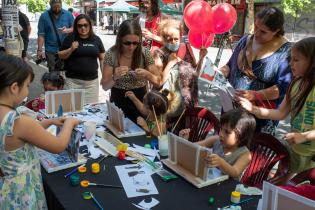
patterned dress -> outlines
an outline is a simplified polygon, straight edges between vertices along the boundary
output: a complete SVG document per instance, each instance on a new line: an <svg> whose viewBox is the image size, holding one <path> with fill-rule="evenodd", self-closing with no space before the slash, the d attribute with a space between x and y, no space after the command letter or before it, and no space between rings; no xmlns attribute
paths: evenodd
<svg viewBox="0 0 315 210"><path fill-rule="evenodd" d="M11 111L6 114L1 123L0 130L0 168L4 176L0 177L0 210L14 210L18 209L27 210L40 210L47 209L47 205L43 188L42 179L40 168L40 164L35 151L35 147L26 143L21 147L12 151L5 151L5 140L6 136L13 136L13 128L15 120L20 117L20 113L15 111Z"/></svg>
<svg viewBox="0 0 315 210"><path fill-rule="evenodd" d="M228 65L230 69L230 73L228 79L231 84L235 89L248 90L254 90L256 91L268 88L274 85L278 86L279 92L279 98L275 101L277 108L283 100L287 89L292 79L292 75L291 70L289 65L290 55L291 43L288 42L283 44L280 48L271 55L265 58L260 59L252 61L252 67L253 73L258 79L252 80L243 73L239 68L237 62L238 57L241 51L246 46L247 36L243 36L238 43L227 65ZM279 122L277 121L262 119L256 119L256 131L261 132L268 133L274 135L275 133L275 128Z"/></svg>

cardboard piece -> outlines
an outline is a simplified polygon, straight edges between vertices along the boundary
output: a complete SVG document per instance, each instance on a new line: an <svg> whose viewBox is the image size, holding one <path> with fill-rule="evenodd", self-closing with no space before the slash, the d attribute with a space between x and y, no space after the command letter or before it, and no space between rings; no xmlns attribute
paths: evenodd
<svg viewBox="0 0 315 210"><path fill-rule="evenodd" d="M175 135L172 133L168 133L169 154L169 158L161 161L166 165L195 186L199 188L207 186L224 180L228 179L228 175L223 175L220 173L214 176L213 175L209 176L209 171L211 172L207 166L205 159L208 154L211 153L211 149L206 148Z"/></svg>
<svg viewBox="0 0 315 210"><path fill-rule="evenodd" d="M262 205L261 209L268 210L278 210L297 209L310 210L314 210L315 202L315 201L309 199L292 192L286 190L278 187L270 183L264 181L263 186Z"/></svg>
<svg viewBox="0 0 315 210"><path fill-rule="evenodd" d="M136 124L129 119L125 117L123 111L119 108L113 103L107 101L108 119L104 123L107 128L112 132L113 132L115 136L119 138L128 137L134 136L145 135L145 131L142 129Z"/></svg>
<svg viewBox="0 0 315 210"><path fill-rule="evenodd" d="M63 113L75 112L79 112L83 111L84 106L85 102L85 93L83 89L73 89L69 90L48 91L45 92L45 114L48 115L56 115L61 104L63 111Z"/></svg>

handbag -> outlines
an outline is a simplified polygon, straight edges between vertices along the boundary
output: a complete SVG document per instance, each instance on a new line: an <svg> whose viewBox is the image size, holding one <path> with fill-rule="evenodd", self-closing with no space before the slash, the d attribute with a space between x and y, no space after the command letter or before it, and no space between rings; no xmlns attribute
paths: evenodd
<svg viewBox="0 0 315 210"><path fill-rule="evenodd" d="M58 53L56 53L55 56L55 63L54 70L57 71L64 71L64 60L61 59L58 55ZM58 45L59 47L59 51L61 48L61 41L56 28L55 22L53 18L52 14L49 10L49 16L52 23L53 27L57 40Z"/></svg>

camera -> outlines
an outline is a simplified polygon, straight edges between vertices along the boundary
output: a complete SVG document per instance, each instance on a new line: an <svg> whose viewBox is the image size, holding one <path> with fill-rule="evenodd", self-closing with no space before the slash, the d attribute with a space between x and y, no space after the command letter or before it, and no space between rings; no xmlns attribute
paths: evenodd
<svg viewBox="0 0 315 210"><path fill-rule="evenodd" d="M34 62L38 65L41 63L46 61L46 58L41 58L39 59L38 59Z"/></svg>

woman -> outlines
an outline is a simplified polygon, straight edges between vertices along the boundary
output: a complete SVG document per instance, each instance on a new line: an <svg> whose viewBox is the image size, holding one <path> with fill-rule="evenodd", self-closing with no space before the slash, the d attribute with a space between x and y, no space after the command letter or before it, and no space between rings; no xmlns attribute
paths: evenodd
<svg viewBox="0 0 315 210"><path fill-rule="evenodd" d="M191 106L195 106L198 102L198 88L197 77L199 74L199 69L195 70L190 64L182 60L177 54L180 45L180 41L182 34L182 26L179 20L172 19L166 19L160 22L159 32L162 38L163 48L154 51L154 55L155 63L159 70L161 74L160 86L171 91L171 93L174 93L173 104L170 108L167 114L167 119L169 123L176 120L176 118L180 116L183 111L185 107ZM201 59L203 58L201 55Z"/></svg>
<svg viewBox="0 0 315 210"><path fill-rule="evenodd" d="M145 28L142 29L142 32L145 39L143 42L143 46L145 47L152 52L162 46L161 41L162 43L162 38L159 36L158 29L159 24L162 18L162 15L159 8L158 0L139 0L140 10L142 10L145 14Z"/></svg>
<svg viewBox="0 0 315 210"><path fill-rule="evenodd" d="M233 87L237 90L235 95L246 98L257 105L271 108L272 106L274 108L280 104L290 83L292 76L289 64L289 57L291 44L288 41L284 36L284 28L283 30L284 18L283 14L279 9L274 7L269 7L259 12L256 16L254 34L243 37L239 42L234 51L228 63L221 68L222 73L226 76ZM256 131L268 133L275 135L275 128L278 122L270 120L263 120L257 119Z"/></svg>
<svg viewBox="0 0 315 210"><path fill-rule="evenodd" d="M98 78L98 66L97 59L100 63L100 68L103 69L103 63L105 54L105 50L103 45L101 39L93 33L91 21L89 17L85 14L81 14L74 20L73 34L66 37L62 45L62 51L58 52L60 58L65 60L65 66L67 81L66 80L69 89L85 89L85 103L93 103L98 102L99 85Z"/></svg>
<svg viewBox="0 0 315 210"><path fill-rule="evenodd" d="M155 85L159 84L160 77L154 64L153 58L148 50L143 50L141 45L142 35L140 26L138 22L133 20L126 20L120 25L116 39L115 45L106 52L103 72L101 84L103 85L103 89L106 90L111 89L111 95L110 100L123 110L126 116L136 122L137 117L141 116L139 112L132 102L128 97L124 97L127 91L132 91L141 102L146 92L146 86L148 81Z"/></svg>

